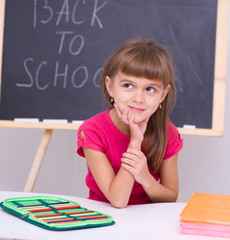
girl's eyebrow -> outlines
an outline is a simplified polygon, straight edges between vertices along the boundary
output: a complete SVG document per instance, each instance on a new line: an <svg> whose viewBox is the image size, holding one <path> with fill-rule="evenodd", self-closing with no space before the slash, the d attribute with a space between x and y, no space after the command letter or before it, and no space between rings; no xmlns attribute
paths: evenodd
<svg viewBox="0 0 230 240"><path fill-rule="evenodd" d="M162 86L160 83L154 82L151 80L150 79L146 85L153 87L161 88ZM127 82L131 83L136 82L132 80L127 78L124 78L119 81L122 83L127 83Z"/></svg>
<svg viewBox="0 0 230 240"><path fill-rule="evenodd" d="M163 87L159 84L155 83L149 83L150 86L154 86L155 87L160 88Z"/></svg>
<svg viewBox="0 0 230 240"><path fill-rule="evenodd" d="M125 78L126 79L122 79L120 80L121 84L123 82L134 82L132 80Z"/></svg>

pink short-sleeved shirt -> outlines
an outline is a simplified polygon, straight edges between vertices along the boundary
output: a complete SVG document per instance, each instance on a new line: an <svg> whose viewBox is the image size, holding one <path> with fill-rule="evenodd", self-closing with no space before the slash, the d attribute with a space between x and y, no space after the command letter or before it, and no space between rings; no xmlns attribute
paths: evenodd
<svg viewBox="0 0 230 240"><path fill-rule="evenodd" d="M119 131L113 123L109 115L109 108L108 110L97 115L87 120L82 124L78 130L78 145L77 152L80 156L85 157L82 148L89 148L93 150L99 151L105 154L110 162L110 163L116 175L121 166L121 161L122 155L127 149L130 141L130 137L126 135ZM183 145L183 141L180 137L180 135L176 127L170 122L168 122L168 134L167 145L165 154L164 159L167 159L179 152ZM97 185L95 181L89 168L88 169L88 173L86 177L86 184L89 188L89 199L97 200L99 201L108 202L107 198L104 195ZM135 181L128 204L139 204L150 203L151 201L148 196L145 192L141 184L136 182ZM158 180L160 176L149 169L153 177ZM82 130L85 136L85 140L79 135Z"/></svg>

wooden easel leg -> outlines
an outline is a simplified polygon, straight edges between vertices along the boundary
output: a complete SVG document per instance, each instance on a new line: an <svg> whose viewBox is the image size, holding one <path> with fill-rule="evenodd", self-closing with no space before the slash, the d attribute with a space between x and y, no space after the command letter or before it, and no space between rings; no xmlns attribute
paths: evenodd
<svg viewBox="0 0 230 240"><path fill-rule="evenodd" d="M46 129L42 137L38 150L29 174L24 190L24 192L32 192L36 179L42 163L44 157L50 140L52 133L53 130L49 129Z"/></svg>

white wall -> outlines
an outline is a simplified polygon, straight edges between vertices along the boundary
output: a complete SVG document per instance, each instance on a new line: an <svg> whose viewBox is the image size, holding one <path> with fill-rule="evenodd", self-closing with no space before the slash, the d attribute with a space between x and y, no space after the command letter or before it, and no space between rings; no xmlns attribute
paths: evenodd
<svg viewBox="0 0 230 240"><path fill-rule="evenodd" d="M85 185L84 180L86 173L86 164L84 158L77 157L76 150L76 132L67 130L54 130L52 137L50 142L33 191L35 192L48 193L53 193L79 196L86 197L88 193L88 191ZM0 190L11 191L23 191L26 181L41 139L44 130L0 128Z"/></svg>
<svg viewBox="0 0 230 240"><path fill-rule="evenodd" d="M183 136L184 140L184 147L180 153L178 165L179 171L180 194L184 202L188 201L192 194L197 191L224 194L230 194L230 190L229 186L230 182L230 110L225 110L225 124L224 137ZM34 188L34 192L47 193L53 193L86 197L88 193L87 187L85 185L84 181L86 173L86 165L85 160L77 156L76 151L76 132L67 130L54 130L44 161ZM42 136L44 130L23 129L0 128L0 190L11 191L23 191L26 180ZM230 40L229 40L227 81L226 94L226 102L225 109L229 109L230 96Z"/></svg>

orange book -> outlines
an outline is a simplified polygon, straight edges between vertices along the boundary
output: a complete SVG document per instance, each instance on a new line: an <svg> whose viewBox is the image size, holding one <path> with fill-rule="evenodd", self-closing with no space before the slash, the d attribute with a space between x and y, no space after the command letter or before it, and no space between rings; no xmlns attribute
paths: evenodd
<svg viewBox="0 0 230 240"><path fill-rule="evenodd" d="M230 195L211 194L205 193L194 193L193 195L183 210L180 215L181 219L180 220L180 227L183 234L202 235L220 237L230 238Z"/></svg>
<svg viewBox="0 0 230 240"><path fill-rule="evenodd" d="M180 215L182 221L188 221L199 222L208 223L219 224L230 225L230 195L213 194L207 193L194 193L193 195L183 210Z"/></svg>

